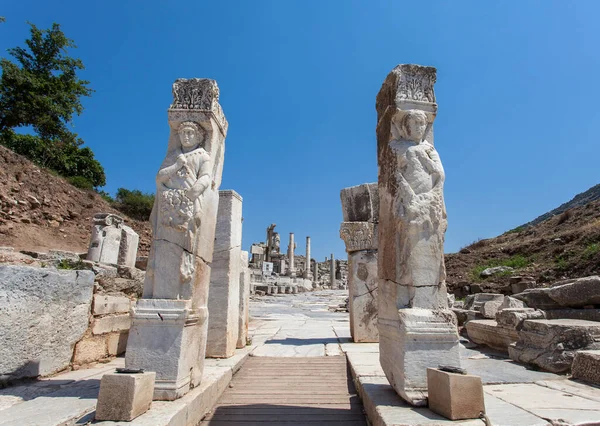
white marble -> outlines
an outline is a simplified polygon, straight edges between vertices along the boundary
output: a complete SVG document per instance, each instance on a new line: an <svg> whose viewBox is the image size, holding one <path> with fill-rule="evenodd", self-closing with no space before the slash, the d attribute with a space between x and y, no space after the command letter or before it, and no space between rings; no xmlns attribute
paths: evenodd
<svg viewBox="0 0 600 426"><path fill-rule="evenodd" d="M250 273L248 265L248 251L241 251L240 262L239 300L238 334L237 348L240 349L246 346L248 337L249 317L250 278Z"/></svg>

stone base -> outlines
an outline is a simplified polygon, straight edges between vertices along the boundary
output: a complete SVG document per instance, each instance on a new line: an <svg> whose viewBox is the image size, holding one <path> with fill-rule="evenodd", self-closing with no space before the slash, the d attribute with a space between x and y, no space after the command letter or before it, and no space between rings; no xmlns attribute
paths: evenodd
<svg viewBox="0 0 600 426"><path fill-rule="evenodd" d="M207 312L205 307L193 312L190 308L191 302L186 300L154 299L139 299L133 311L132 324L129 335L125 361L127 368L157 372L153 400L176 400L200 383L204 362L207 331Z"/></svg>
<svg viewBox="0 0 600 426"><path fill-rule="evenodd" d="M436 369L428 368L427 371L428 395L429 409L451 420L474 419L479 418L480 412L485 412L484 397L482 382L479 376L450 373Z"/></svg>
<svg viewBox="0 0 600 426"><path fill-rule="evenodd" d="M460 367L459 340L454 314L448 310L413 309L399 309L395 319L381 317L381 311L378 320L380 346L380 362L390 384L402 398L412 405L423 406L427 404L427 368L436 368L440 365L447 365Z"/></svg>
<svg viewBox="0 0 600 426"><path fill-rule="evenodd" d="M152 403L156 372L146 372L141 374L126 374L112 373L106 374L102 377L96 410L95 419L100 420L123 421L130 421L147 411Z"/></svg>
<svg viewBox="0 0 600 426"><path fill-rule="evenodd" d="M519 339L519 334L515 329L507 328L499 326L495 320L474 320L466 323L466 328L469 339L478 344L487 346L501 351L507 353L509 345L515 342Z"/></svg>
<svg viewBox="0 0 600 426"><path fill-rule="evenodd" d="M350 321L350 330L352 338L354 342L379 342L377 323L378 308L377 297L377 288L378 284L377 269L377 251L372 251L363 250L354 252L348 254L348 261L349 275L348 279L349 301L348 305Z"/></svg>

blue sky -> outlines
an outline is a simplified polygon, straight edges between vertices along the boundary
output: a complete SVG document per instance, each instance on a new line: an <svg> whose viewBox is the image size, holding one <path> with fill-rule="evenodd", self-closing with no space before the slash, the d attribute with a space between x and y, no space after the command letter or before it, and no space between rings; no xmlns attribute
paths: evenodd
<svg viewBox="0 0 600 426"><path fill-rule="evenodd" d="M80 76L91 81L95 94L84 100L85 112L75 120L76 130L106 168L108 192L114 193L118 187L154 192L154 177L166 151L168 132L166 110L171 102L171 84L177 77L209 77L217 80L221 90L221 103L229 122L222 189L234 189L244 197L244 247L264 239L265 227L275 222L286 247L288 232L295 232L299 253L303 253L305 235L311 235L313 256L322 259L332 252L339 258L346 258L338 232L342 216L338 191L345 187L377 180L375 97L387 73L398 63L415 63L438 67L436 94L440 109L435 124L435 142L447 172L445 195L449 219L445 251L453 252L477 239L495 236L530 220L598 183L598 136L600 85L598 77L600 34L597 25L600 8L598 1L373 1L154 1L4 1L0 13L7 21L0 25L0 55L6 56L6 48L22 45L28 34L27 20L45 29L56 21L79 48L71 52L82 59L87 68Z"/></svg>

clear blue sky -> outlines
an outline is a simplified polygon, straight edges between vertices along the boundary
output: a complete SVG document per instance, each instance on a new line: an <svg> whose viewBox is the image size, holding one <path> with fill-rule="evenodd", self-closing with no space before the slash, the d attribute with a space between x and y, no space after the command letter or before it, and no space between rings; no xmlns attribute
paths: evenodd
<svg viewBox="0 0 600 426"><path fill-rule="evenodd" d="M585 1L333 1L91 1L4 1L0 13L7 21L0 25L0 52L23 43L28 34L27 19L44 29L57 21L78 46L72 53L82 59L87 69L81 74L96 92L84 101L85 112L75 120L76 130L96 154L107 172L107 191L114 194L118 187L154 192L154 177L166 151L168 132L166 110L171 102L171 84L177 77L209 77L217 80L221 90L221 102L229 122L222 189L234 189L244 197L244 247L264 239L265 227L275 222L286 247L288 232L295 232L299 254L304 252L304 236L311 235L313 256L322 259L332 251L339 258L346 257L338 232L342 219L339 192L343 187L377 181L375 97L387 73L398 63L416 63L438 67L437 98L440 110L435 123L435 142L446 170L446 201L449 219L445 252L456 251L474 240L498 235L555 207L600 181L598 136L600 85L599 23L600 1Z"/></svg>

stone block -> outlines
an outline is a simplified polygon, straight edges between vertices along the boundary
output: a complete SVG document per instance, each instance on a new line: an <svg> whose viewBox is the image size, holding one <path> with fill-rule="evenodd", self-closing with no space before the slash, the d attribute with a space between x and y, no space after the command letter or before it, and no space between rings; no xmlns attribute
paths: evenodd
<svg viewBox="0 0 600 426"><path fill-rule="evenodd" d="M481 306L480 311L483 317L489 319L495 319L496 315L496 314L499 310L503 302L495 300L486 302Z"/></svg>
<svg viewBox="0 0 600 426"><path fill-rule="evenodd" d="M238 334L237 344L236 347L240 349L246 346L248 336L249 316L250 277L250 274L248 266L248 259L249 255L247 251L241 251L240 262L239 300Z"/></svg>
<svg viewBox="0 0 600 426"><path fill-rule="evenodd" d="M492 301L496 301L502 303L504 300L504 296L500 294L488 293L478 293L466 297L465 301L464 310L472 310L481 311L482 306L487 302Z"/></svg>
<svg viewBox="0 0 600 426"><path fill-rule="evenodd" d="M575 355L576 351L587 349L593 350L600 349L600 323L590 321L566 319L546 320L525 320L519 332L519 339L516 343L509 346L509 357L518 362L533 364L547 371L559 374L569 372Z"/></svg>
<svg viewBox="0 0 600 426"><path fill-rule="evenodd" d="M567 309L556 309L545 311L545 319L575 319L600 322L600 309Z"/></svg>
<svg viewBox="0 0 600 426"><path fill-rule="evenodd" d="M557 283L551 287L548 291L549 296L561 306L578 308L588 305L600 305L600 276L590 276L565 282Z"/></svg>
<svg viewBox="0 0 600 426"><path fill-rule="evenodd" d="M505 296L503 301L501 305L500 306L499 310L517 308L527 308L527 305L522 301L509 296Z"/></svg>
<svg viewBox="0 0 600 426"><path fill-rule="evenodd" d="M453 420L474 419L479 418L480 414L485 411L484 396L482 382L480 376L458 374L447 372L432 368L427 368L428 405L430 410L447 418Z"/></svg>
<svg viewBox="0 0 600 426"><path fill-rule="evenodd" d="M131 301L128 297L122 296L117 296L103 295L95 294L93 302L93 315L101 315L123 313L128 313L130 309L131 305Z"/></svg>
<svg viewBox="0 0 600 426"><path fill-rule="evenodd" d="M128 336L129 332L119 332L117 333L112 333L106 336L106 342L108 355L113 356L117 356L125 353L127 344Z"/></svg>
<svg viewBox="0 0 600 426"><path fill-rule="evenodd" d="M135 268L145 271L147 267L148 261L148 256L139 256L136 258L135 267Z"/></svg>
<svg viewBox="0 0 600 426"><path fill-rule="evenodd" d="M572 366L572 378L578 379L598 385L600 385L600 350L583 350L577 352L574 358Z"/></svg>
<svg viewBox="0 0 600 426"><path fill-rule="evenodd" d="M343 218L344 222L378 222L379 214L379 206L378 187L377 183L369 183L346 188L342 189L340 194L343 214Z"/></svg>
<svg viewBox="0 0 600 426"><path fill-rule="evenodd" d="M109 316L98 318L94 318L92 324L92 333L96 335L108 333L118 331L129 330L131 323L129 314L118 314L120 315Z"/></svg>
<svg viewBox="0 0 600 426"><path fill-rule="evenodd" d="M123 225L121 229L121 239L119 249L117 264L120 265L124 265L128 267L134 268L136 263L137 254L139 241L139 235L131 228L129 226Z"/></svg>
<svg viewBox="0 0 600 426"><path fill-rule="evenodd" d="M149 409L152 401L156 376L156 372L143 372L145 373L133 374L109 373L104 375L101 380L95 417L96 421L130 421L144 413Z"/></svg>
<svg viewBox="0 0 600 426"><path fill-rule="evenodd" d="M544 311L536 310L532 308L507 308L500 311L496 314L496 321L501 327L510 328L516 330L520 329L522 322L527 319L545 319L545 315Z"/></svg>
<svg viewBox="0 0 600 426"><path fill-rule="evenodd" d="M352 338L354 342L379 342L379 335L377 325L378 308L377 297L378 278L377 275L377 251L364 251L353 252L348 254L348 278L349 300L348 305L350 321L350 330Z"/></svg>
<svg viewBox="0 0 600 426"><path fill-rule="evenodd" d="M97 361L107 357L107 349L106 336L87 336L76 344L72 362L75 364L85 364Z"/></svg>
<svg viewBox="0 0 600 426"><path fill-rule="evenodd" d="M60 270L11 265L0 266L0 376L11 379L49 375L68 367L72 357L75 345L83 336L88 328L94 284L94 273L90 271Z"/></svg>
<svg viewBox="0 0 600 426"><path fill-rule="evenodd" d="M227 358L233 355L238 341L239 323L240 289L240 268L242 229L242 197L234 191L230 190L219 191L219 202L213 258L208 299L209 318L206 357Z"/></svg>
<svg viewBox="0 0 600 426"><path fill-rule="evenodd" d="M518 333L516 330L499 326L495 320L473 320L466 323L465 325L469 339L478 344L485 345L503 352L508 352L509 345L517 341L519 337Z"/></svg>
<svg viewBox="0 0 600 426"><path fill-rule="evenodd" d="M517 294L513 294L513 297L526 303L528 307L545 310L556 309L560 309L562 306L549 296L549 288L535 288L533 289L529 289Z"/></svg>

